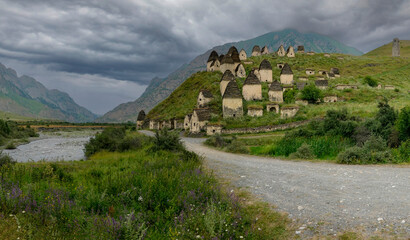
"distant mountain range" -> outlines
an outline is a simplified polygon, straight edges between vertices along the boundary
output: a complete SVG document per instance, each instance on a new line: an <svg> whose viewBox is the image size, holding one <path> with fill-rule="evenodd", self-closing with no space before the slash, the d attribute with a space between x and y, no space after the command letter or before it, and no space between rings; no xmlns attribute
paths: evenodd
<svg viewBox="0 0 410 240"><path fill-rule="evenodd" d="M85 108L78 105L67 93L56 90L49 90L33 78L28 76L24 76L18 77L16 71L1 64L0 65L0 111L9 112L28 117L38 118L52 119L73 122L89 122L94 120L97 116Z"/></svg>
<svg viewBox="0 0 410 240"><path fill-rule="evenodd" d="M361 51L330 38L316 33L302 33L292 29L287 29L277 32L271 32L255 38L243 41L225 44L221 46L217 46L207 51L203 54L198 56L188 64L182 66L167 77L163 79L155 78L151 81L148 87L142 95L135 101L122 104L107 113L95 121L102 122L115 122L136 121L138 113L141 109L147 112L170 95L176 88L195 72L206 70L206 62L211 51L215 50L220 54L225 54L231 46L235 46L239 51L243 48L249 55L254 45L259 45L261 48L266 45L271 52L276 51L281 44L286 48L291 45L293 46L304 45L306 51L336 53L340 53L354 55L363 55Z"/></svg>

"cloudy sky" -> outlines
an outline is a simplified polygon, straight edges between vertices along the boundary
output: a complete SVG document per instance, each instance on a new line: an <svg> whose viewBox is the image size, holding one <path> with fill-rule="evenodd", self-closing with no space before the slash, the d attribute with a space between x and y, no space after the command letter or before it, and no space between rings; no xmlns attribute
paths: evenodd
<svg viewBox="0 0 410 240"><path fill-rule="evenodd" d="M295 0L286 1L208 0L66 0L0 0L0 62L22 74L33 76L48 88L55 88L69 93L76 102L98 114L102 114L123 102L132 101L140 96L149 82L155 76L164 77L184 63L214 46L228 42L249 39L271 31L293 28L302 31L311 31L326 35L365 52L391 41L395 37L410 39L410 0L311 0L307 1Z"/></svg>

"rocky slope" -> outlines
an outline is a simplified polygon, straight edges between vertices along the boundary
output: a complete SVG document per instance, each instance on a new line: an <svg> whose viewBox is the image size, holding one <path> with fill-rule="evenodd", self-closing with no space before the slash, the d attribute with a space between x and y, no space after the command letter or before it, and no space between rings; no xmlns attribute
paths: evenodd
<svg viewBox="0 0 410 240"><path fill-rule="evenodd" d="M97 116L83 107L79 106L67 93L56 90L49 90L33 78L26 76L18 77L17 72L12 69L0 64L0 111L10 112L27 117L53 119L72 122L86 122L93 121Z"/></svg>
<svg viewBox="0 0 410 240"><path fill-rule="evenodd" d="M164 79L154 78L142 96L135 101L122 104L113 109L97 120L99 122L114 122L135 121L140 110L144 110L147 112L166 98L191 75L198 71L206 70L206 62L209 55L212 50L216 50L219 54L226 53L231 46L236 46L239 50L244 48L249 55L254 45L258 45L262 47L266 45L271 52L276 50L281 44L286 47L291 45L295 46L300 45L305 45L305 51L340 53L355 55L362 55L362 52L354 48L345 45L331 38L315 33L301 33L295 30L288 29L281 31L268 33L255 38L239 42L229 43L215 47L198 56L189 63L182 66Z"/></svg>

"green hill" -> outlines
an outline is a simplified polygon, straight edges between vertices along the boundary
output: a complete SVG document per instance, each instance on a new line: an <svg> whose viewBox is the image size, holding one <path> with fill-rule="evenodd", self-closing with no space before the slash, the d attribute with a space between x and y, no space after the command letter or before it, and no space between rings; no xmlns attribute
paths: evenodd
<svg viewBox="0 0 410 240"><path fill-rule="evenodd" d="M276 63L287 62L291 67L294 74L294 80L298 80L298 76L305 76L305 68L312 68L316 70L330 70L333 66L340 69L341 77L329 81L329 89L324 91L324 95L336 95L345 99L345 102L326 103L315 105L302 106L296 117L288 121L302 120L322 116L330 109L346 108L353 113L365 117L375 112L378 101L384 97L388 98L391 105L399 109L410 104L410 96L408 92L410 88L410 61L404 58L353 56L338 54L332 54L330 58L326 57L322 53L311 56L297 54L296 58L276 57L269 55L247 58L255 63L248 65L244 65L248 74L253 67L258 67L262 59L268 59L273 67L273 80L279 80L280 70L276 67ZM209 89L216 97L211 106L213 113L212 122L218 122L224 124L226 128L231 128L270 125L284 122L277 114L264 112L264 116L259 118L246 116L242 118L226 120L222 119L221 97L219 90L219 83L222 73L200 72L194 74L182 84L167 98L149 112L148 117L154 119L160 119L183 118L186 114L191 113L196 104L197 95L201 89ZM373 88L364 83L364 76L370 76L382 85L394 85L397 90L389 90ZM262 105L266 111L266 103L268 103L268 85L263 83L263 101L248 102L244 101L244 113L249 105ZM358 84L359 90L336 90L331 88L337 84ZM315 76L309 76L309 84L314 84ZM241 87L245 79L237 78L237 83Z"/></svg>
<svg viewBox="0 0 410 240"><path fill-rule="evenodd" d="M369 52L364 55L366 56L392 56L392 42L389 43L384 45ZM410 57L410 40L400 40L400 57Z"/></svg>
<svg viewBox="0 0 410 240"><path fill-rule="evenodd" d="M157 78L153 79L141 97L134 101L122 104L113 109L97 120L100 122L122 122L130 120L135 121L140 110L148 111L166 98L189 77L195 73L206 69L206 62L211 51L216 50L219 54L227 52L232 45L237 47L239 52L243 47L249 56L254 45L258 45L262 47L266 45L271 52L276 51L282 43L286 48L291 45L295 46L300 45L304 45L306 51L313 51L321 53L327 52L330 53L341 53L353 55L362 55L363 53L356 49L328 37L315 33L302 33L292 29L286 29L281 31L268 33L248 40L225 44L220 46L216 46L193 59L189 64L185 64L165 78L161 79Z"/></svg>
<svg viewBox="0 0 410 240"><path fill-rule="evenodd" d="M83 107L79 106L67 93L56 90L50 90L46 88L39 82L28 76L18 76L16 71L1 64L0 65L0 111L11 113L30 118L40 118L53 119L74 122L88 122L93 121L97 116Z"/></svg>

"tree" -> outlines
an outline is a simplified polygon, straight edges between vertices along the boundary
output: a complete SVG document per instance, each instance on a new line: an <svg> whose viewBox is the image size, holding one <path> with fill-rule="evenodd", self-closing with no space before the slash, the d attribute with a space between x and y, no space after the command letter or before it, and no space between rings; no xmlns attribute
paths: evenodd
<svg viewBox="0 0 410 240"><path fill-rule="evenodd" d="M297 92L296 90L292 89L288 89L284 92L283 96L284 98L284 102L290 104L288 103L293 103L295 100L295 96Z"/></svg>
<svg viewBox="0 0 410 240"><path fill-rule="evenodd" d="M311 103L316 103L318 99L322 99L323 97L322 91L315 86L311 84L309 85L307 85L302 91L302 99L306 100Z"/></svg>
<svg viewBox="0 0 410 240"><path fill-rule="evenodd" d="M397 123L396 122L397 129L399 133L399 138L401 141L405 141L408 139L410 139L410 106L407 106L402 109L398 116Z"/></svg>

